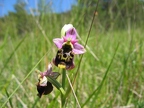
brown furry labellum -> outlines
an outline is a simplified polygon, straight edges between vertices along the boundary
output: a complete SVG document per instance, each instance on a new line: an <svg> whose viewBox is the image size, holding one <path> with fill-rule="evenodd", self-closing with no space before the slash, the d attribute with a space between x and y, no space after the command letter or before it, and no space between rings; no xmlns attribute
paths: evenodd
<svg viewBox="0 0 144 108"><path fill-rule="evenodd" d="M75 67L73 61L74 57L74 53L72 51L72 46L68 44L64 44L61 49L58 50L55 58L53 61L53 63L57 66L61 68L61 67L66 69L69 70Z"/></svg>
<svg viewBox="0 0 144 108"><path fill-rule="evenodd" d="M37 87L38 94L37 95L41 98L42 95L46 95L52 92L53 88L52 84L49 82L47 82L47 86L40 86L38 82Z"/></svg>

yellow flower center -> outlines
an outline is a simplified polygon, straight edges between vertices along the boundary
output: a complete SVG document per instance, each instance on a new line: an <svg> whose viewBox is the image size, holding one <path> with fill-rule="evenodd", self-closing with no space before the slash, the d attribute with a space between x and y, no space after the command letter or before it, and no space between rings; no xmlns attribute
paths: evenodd
<svg viewBox="0 0 144 108"><path fill-rule="evenodd" d="M66 68L66 66L62 64L58 64L58 67L64 69Z"/></svg>

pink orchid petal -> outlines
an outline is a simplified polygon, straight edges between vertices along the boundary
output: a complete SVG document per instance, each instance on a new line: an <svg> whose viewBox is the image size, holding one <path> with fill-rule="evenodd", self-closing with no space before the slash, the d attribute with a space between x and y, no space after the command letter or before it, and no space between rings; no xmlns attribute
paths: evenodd
<svg viewBox="0 0 144 108"><path fill-rule="evenodd" d="M75 40L71 40L72 45L73 44L78 42L78 40L76 38Z"/></svg>
<svg viewBox="0 0 144 108"><path fill-rule="evenodd" d="M52 72L52 66L51 62L48 66L48 67L47 71L39 73L43 76L49 76Z"/></svg>
<svg viewBox="0 0 144 108"><path fill-rule="evenodd" d="M56 38L54 39L53 40L53 41L58 48L61 49L62 47L63 42L64 42L63 38Z"/></svg>
<svg viewBox="0 0 144 108"><path fill-rule="evenodd" d="M80 44L78 43L74 43L73 46L74 46L73 50L74 54L82 54L86 52L85 48Z"/></svg>
<svg viewBox="0 0 144 108"><path fill-rule="evenodd" d="M48 66L48 68L47 72L50 73L52 72L52 65L51 62Z"/></svg>
<svg viewBox="0 0 144 108"><path fill-rule="evenodd" d="M75 40L77 35L78 35L76 29L74 28L69 29L66 33L66 34L65 38L69 39L70 37L71 40Z"/></svg>

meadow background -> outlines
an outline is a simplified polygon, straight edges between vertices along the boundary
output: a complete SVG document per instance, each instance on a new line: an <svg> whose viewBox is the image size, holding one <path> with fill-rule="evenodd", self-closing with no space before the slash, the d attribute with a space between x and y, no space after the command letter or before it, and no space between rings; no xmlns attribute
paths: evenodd
<svg viewBox="0 0 144 108"><path fill-rule="evenodd" d="M38 6L36 9L29 7L25 1L21 0L17 0L17 2L14 6L15 8L15 12L9 12L7 15L0 18L0 106L7 108L61 108L61 92L55 88L51 94L44 96L40 99L38 99L37 94L36 85L38 81L35 69L38 69L42 71L46 71L48 65L56 55L57 49L52 41L55 38L60 37L61 28L66 24L70 23L74 25L80 37L79 42L84 45L88 36L94 13L95 17L89 36L86 50L88 51L83 55L79 70L73 87L81 107L86 108L144 108L144 35L144 0L99 0L97 12L95 10L98 0L77 0L77 4L73 5L71 10L63 13L53 13L51 7L51 0L38 0ZM77 108L78 106L75 98L71 92L66 98L66 102L63 108ZM81 55L75 55L75 63L76 67L72 70L67 73L73 83L80 61ZM68 80L66 78L66 91L69 87ZM53 67L53 71L59 71L58 67ZM61 83L61 75L57 80Z"/></svg>

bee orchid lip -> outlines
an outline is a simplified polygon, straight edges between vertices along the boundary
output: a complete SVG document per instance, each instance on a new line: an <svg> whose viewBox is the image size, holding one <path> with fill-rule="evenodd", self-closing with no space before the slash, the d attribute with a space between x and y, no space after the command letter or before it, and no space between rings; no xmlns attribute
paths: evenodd
<svg viewBox="0 0 144 108"><path fill-rule="evenodd" d="M72 49L68 47L72 47L70 46L67 46L63 47L64 48L58 50L56 56L54 60L53 58L53 62L57 67L61 68L65 68L67 70L73 69L75 67L74 64L73 59L74 61L74 53L71 51Z"/></svg>
<svg viewBox="0 0 144 108"><path fill-rule="evenodd" d="M42 95L46 95L52 92L53 88L52 84L49 82L47 82L47 86L40 86L38 82L37 87L38 94L37 94L41 99Z"/></svg>

